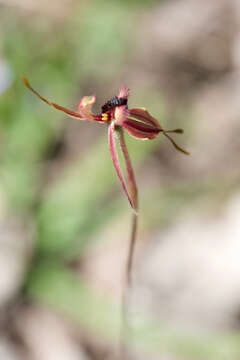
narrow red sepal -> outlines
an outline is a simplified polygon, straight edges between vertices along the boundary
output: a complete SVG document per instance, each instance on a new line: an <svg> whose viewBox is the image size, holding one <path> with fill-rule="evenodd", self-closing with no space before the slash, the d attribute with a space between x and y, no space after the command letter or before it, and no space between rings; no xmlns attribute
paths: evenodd
<svg viewBox="0 0 240 360"><path fill-rule="evenodd" d="M38 97L43 101L49 105L60 111L61 111L74 118L80 119L88 121L89 120L85 118L84 119L82 115L75 111L62 106L50 101L41 95L34 89L32 87L26 77L22 77L23 82L26 87L30 90Z"/></svg>
<svg viewBox="0 0 240 360"><path fill-rule="evenodd" d="M109 126L108 128L109 144L110 152L114 167L123 189L127 197L132 208L134 209L134 204L128 191L126 183L120 165L117 151L115 139L115 132L114 134L115 125L113 121Z"/></svg>

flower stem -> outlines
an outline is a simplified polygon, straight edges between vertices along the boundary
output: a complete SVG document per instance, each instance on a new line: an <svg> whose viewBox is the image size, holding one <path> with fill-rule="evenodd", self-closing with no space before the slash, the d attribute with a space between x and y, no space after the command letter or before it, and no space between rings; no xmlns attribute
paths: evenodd
<svg viewBox="0 0 240 360"><path fill-rule="evenodd" d="M127 261L126 272L126 280L129 287L131 287L132 283L132 273L133 259L135 246L136 240L137 231L138 219L138 215L137 213L133 213L132 216L132 223L130 243L129 245Z"/></svg>

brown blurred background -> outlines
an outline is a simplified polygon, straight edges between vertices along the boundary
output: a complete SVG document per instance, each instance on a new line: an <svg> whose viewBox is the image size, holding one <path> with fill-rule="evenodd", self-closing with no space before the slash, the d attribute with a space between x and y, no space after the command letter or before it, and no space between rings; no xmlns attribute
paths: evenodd
<svg viewBox="0 0 240 360"><path fill-rule="evenodd" d="M240 359L240 229L239 225L240 203L239 169L240 135L240 0L119 0L114 1L52 0L0 0L0 145L0 360L91 360L114 359L119 335L119 306L130 225L130 210L114 172L108 149L106 128L70 119L46 106L23 86L20 76L25 75L42 94L60 104L74 108L83 95L97 94L96 111L125 84L131 88L130 107L144 106L167 128L183 127L185 131L176 141L192 153L187 157L177 152L164 138L144 142L126 137L134 164L140 195L140 225L130 308L132 333L129 350L131 360L230 360Z"/></svg>

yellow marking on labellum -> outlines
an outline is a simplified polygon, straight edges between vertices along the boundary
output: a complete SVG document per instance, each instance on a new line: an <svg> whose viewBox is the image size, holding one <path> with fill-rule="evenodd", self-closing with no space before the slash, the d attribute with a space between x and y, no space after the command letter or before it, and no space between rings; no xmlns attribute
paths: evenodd
<svg viewBox="0 0 240 360"><path fill-rule="evenodd" d="M103 113L102 116L102 121L108 121L108 114L107 113Z"/></svg>

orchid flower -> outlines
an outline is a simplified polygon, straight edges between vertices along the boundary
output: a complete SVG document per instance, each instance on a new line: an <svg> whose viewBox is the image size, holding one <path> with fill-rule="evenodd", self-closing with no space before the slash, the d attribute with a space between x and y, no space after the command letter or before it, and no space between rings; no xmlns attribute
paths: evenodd
<svg viewBox="0 0 240 360"><path fill-rule="evenodd" d="M125 286L123 287L122 306L122 334L121 359L126 360L126 347L125 340L128 327L128 316L127 312L128 294L128 290L131 284L131 278L133 257L136 240L138 211L138 192L133 169L124 138L124 130L128 132L133 137L139 139L154 139L161 133L170 140L172 144L175 148L183 153L188 155L189 153L179 146L168 133L183 133L183 129L167 130L163 129L157 120L144 108L135 108L129 109L128 105L129 89L125 86L121 86L118 96L115 96L103 105L100 113L96 114L92 113L92 106L96 100L96 95L84 96L79 102L76 111L67 108L50 101L41 95L35 90L31 86L27 79L23 77L24 84L37 96L43 101L52 107L63 112L69 116L77 119L108 125L108 135L110 152L114 167L123 189L133 210L133 215L129 248L127 257ZM124 177L123 172L120 166L116 143L116 137L119 141L119 143L126 166L126 180Z"/></svg>
<svg viewBox="0 0 240 360"><path fill-rule="evenodd" d="M76 111L67 108L50 101L41 95L35 90L31 86L27 79L23 76L23 81L26 86L43 101L52 107L63 112L69 116L80 120L84 120L90 122L95 122L108 125L108 132L110 152L115 170L125 193L131 206L136 213L138 208L137 193L137 188L131 163L126 146L123 133L123 129L127 131L132 137L139 139L154 139L161 133L169 139L175 148L185 154L190 154L183 149L170 137L169 133L183 133L183 129L168 130L164 130L157 120L144 108L135 108L129 109L127 104L129 95L129 89L123 85L120 89L118 96L114 97L103 105L101 113L95 114L91 111L92 106L96 101L96 95L84 96L79 102ZM127 181L124 178L124 176L120 166L116 144L116 137L118 137L121 149L126 163Z"/></svg>

